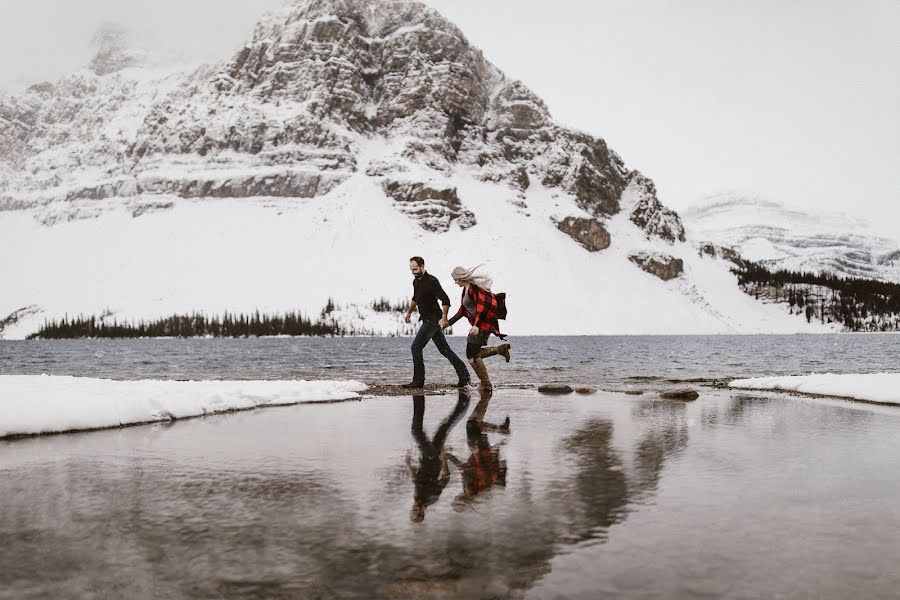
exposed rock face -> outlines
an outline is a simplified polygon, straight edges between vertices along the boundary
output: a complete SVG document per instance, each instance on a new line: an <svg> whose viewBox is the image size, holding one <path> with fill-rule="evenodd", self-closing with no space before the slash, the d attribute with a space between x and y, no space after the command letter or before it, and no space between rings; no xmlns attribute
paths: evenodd
<svg viewBox="0 0 900 600"><path fill-rule="evenodd" d="M666 207L657 199L655 185L638 171L633 171L630 175L626 194L629 200L630 220L643 230L649 235L659 237L669 242L680 241L685 241L684 227L677 213Z"/></svg>
<svg viewBox="0 0 900 600"><path fill-rule="evenodd" d="M484 181L503 182L522 195L536 182L572 195L580 208L597 219L615 215L627 204L633 221L649 234L672 240L684 239L678 217L658 202L652 182L629 169L602 139L555 125L545 103L521 81L510 80L467 41L459 29L427 5L403 0L302 0L260 21L248 42L227 61L152 82L129 79L123 67L137 64L139 57L129 51L124 33L114 28L97 35L98 51L90 73L34 88L21 97L0 99L0 157L11 181L0 193L4 206L21 206L39 195L42 202L157 192L185 197L274 195L305 197L327 193L360 169L360 147L374 137L400 141L377 160L363 165L366 175L389 178L422 167L450 175L462 169ZM412 212L440 232L454 220L462 226L475 221L447 196L437 214L421 204ZM598 224L587 227L589 250L608 246ZM397 208L410 213L411 201L400 191Z"/></svg>
<svg viewBox="0 0 900 600"><path fill-rule="evenodd" d="M747 262L741 257L737 251L730 247L717 245L710 242L702 242L699 247L699 251L701 255L721 258L727 260L739 267L743 268L747 266Z"/></svg>
<svg viewBox="0 0 900 600"><path fill-rule="evenodd" d="M558 229L571 237L590 252L594 252L608 248L611 242L611 237L602 223L595 219L581 218L570 216L561 221L556 223Z"/></svg>
<svg viewBox="0 0 900 600"><path fill-rule="evenodd" d="M452 187L438 189L418 182L412 183L387 180L382 185L383 189L394 201L399 210L417 220L422 228L434 232L445 232L449 230L451 223L455 221L461 229L466 229L476 224L475 215L471 212L464 209L458 197L456 188Z"/></svg>
<svg viewBox="0 0 900 600"><path fill-rule="evenodd" d="M879 265L892 266L900 262L900 250L896 250L882 255L878 257L877 261Z"/></svg>
<svg viewBox="0 0 900 600"><path fill-rule="evenodd" d="M665 281L667 281L679 276L683 271L683 263L682 259L674 258L670 256L659 253L640 252L642 253L633 254L628 258L645 271L656 276Z"/></svg>

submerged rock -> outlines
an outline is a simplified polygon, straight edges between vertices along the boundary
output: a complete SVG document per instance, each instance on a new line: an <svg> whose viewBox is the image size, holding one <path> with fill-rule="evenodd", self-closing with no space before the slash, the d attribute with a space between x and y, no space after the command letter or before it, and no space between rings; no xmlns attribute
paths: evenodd
<svg viewBox="0 0 900 600"><path fill-rule="evenodd" d="M670 399L688 401L696 400L699 396L698 392L689 388L682 388L680 389L671 390L660 393L660 397L666 399Z"/></svg>
<svg viewBox="0 0 900 600"><path fill-rule="evenodd" d="M564 384L559 384L555 383L553 384L548 384L539 386L538 391L545 394L568 394L573 392L574 390L571 386Z"/></svg>
<svg viewBox="0 0 900 600"><path fill-rule="evenodd" d="M592 394L596 392L596 389L595 389L591 387L583 386L585 387L579 387L575 389L575 392L579 394L586 395Z"/></svg>

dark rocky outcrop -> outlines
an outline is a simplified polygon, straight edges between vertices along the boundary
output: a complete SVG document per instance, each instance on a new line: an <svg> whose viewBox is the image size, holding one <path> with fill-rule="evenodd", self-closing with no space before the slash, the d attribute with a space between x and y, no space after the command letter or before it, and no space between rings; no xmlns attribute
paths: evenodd
<svg viewBox="0 0 900 600"><path fill-rule="evenodd" d="M590 252L594 252L609 248L611 241L611 236L601 222L596 219L574 217L570 216L556 223L557 228L568 235Z"/></svg>
<svg viewBox="0 0 900 600"><path fill-rule="evenodd" d="M402 212L417 220L422 228L434 232L445 232L449 230L451 223L455 222L462 229L466 229L476 224L475 216L471 211L465 210L457 195L457 189L453 187L437 188L418 182L405 182L386 180L381 184L387 195L394 199L395 205Z"/></svg>
<svg viewBox="0 0 900 600"><path fill-rule="evenodd" d="M642 252L630 255L629 259L645 271L656 276L665 281L671 280L683 273L683 260L659 253Z"/></svg>
<svg viewBox="0 0 900 600"><path fill-rule="evenodd" d="M746 267L748 263L744 260L736 250L730 247L718 245L710 242L702 242L699 247L699 252L701 256L707 256L721 258L730 262L741 268Z"/></svg>
<svg viewBox="0 0 900 600"><path fill-rule="evenodd" d="M683 225L678 214L666 207L658 200L654 183L637 171L633 171L630 175L626 193L631 195L633 204L630 210L630 220L643 230L650 236L655 236L669 242L680 241L685 241L685 234Z"/></svg>
<svg viewBox="0 0 900 600"><path fill-rule="evenodd" d="M877 258L877 263L880 265L893 265L900 261L900 250L896 250L882 255Z"/></svg>

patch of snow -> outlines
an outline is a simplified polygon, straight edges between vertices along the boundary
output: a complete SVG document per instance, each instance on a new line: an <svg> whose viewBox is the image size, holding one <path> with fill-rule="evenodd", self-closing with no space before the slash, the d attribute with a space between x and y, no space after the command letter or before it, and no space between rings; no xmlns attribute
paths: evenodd
<svg viewBox="0 0 900 600"><path fill-rule="evenodd" d="M357 381L190 381L148 380L126 381L65 376L11 376L0 376L0 437L104 428L193 417L229 411L306 402L331 401L357 398L367 386Z"/></svg>
<svg viewBox="0 0 900 600"><path fill-rule="evenodd" d="M764 377L735 380L729 384L730 388L789 391L826 396L849 398L868 402L900 405L900 373L848 374L835 374L827 373L798 376Z"/></svg>

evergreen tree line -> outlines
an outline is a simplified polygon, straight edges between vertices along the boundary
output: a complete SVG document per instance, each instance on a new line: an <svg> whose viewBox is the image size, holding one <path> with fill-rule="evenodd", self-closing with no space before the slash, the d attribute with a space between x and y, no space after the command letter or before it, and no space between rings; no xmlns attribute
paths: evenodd
<svg viewBox="0 0 900 600"><path fill-rule="evenodd" d="M748 263L744 268L734 270L743 290L758 297L762 295L789 304L791 310L805 315L808 322L816 318L822 322L839 322L851 331L900 331L900 284L869 279L841 277L830 273L814 273L785 270L770 270L758 264Z"/></svg>
<svg viewBox="0 0 900 600"><path fill-rule="evenodd" d="M153 321L125 322L119 323L114 318L111 322L94 316L86 317L80 315L70 319L67 315L60 320L46 320L41 328L27 339L121 338L162 337L240 337L284 335L293 336L334 336L347 334L339 324L330 319L311 320L299 312L280 314L262 314L257 310L254 314L235 314L226 312L222 317L199 314L169 316Z"/></svg>
<svg viewBox="0 0 900 600"><path fill-rule="evenodd" d="M382 297L372 302L371 307L375 312L405 312L409 305L409 301L400 300L398 301L391 301L386 298Z"/></svg>

